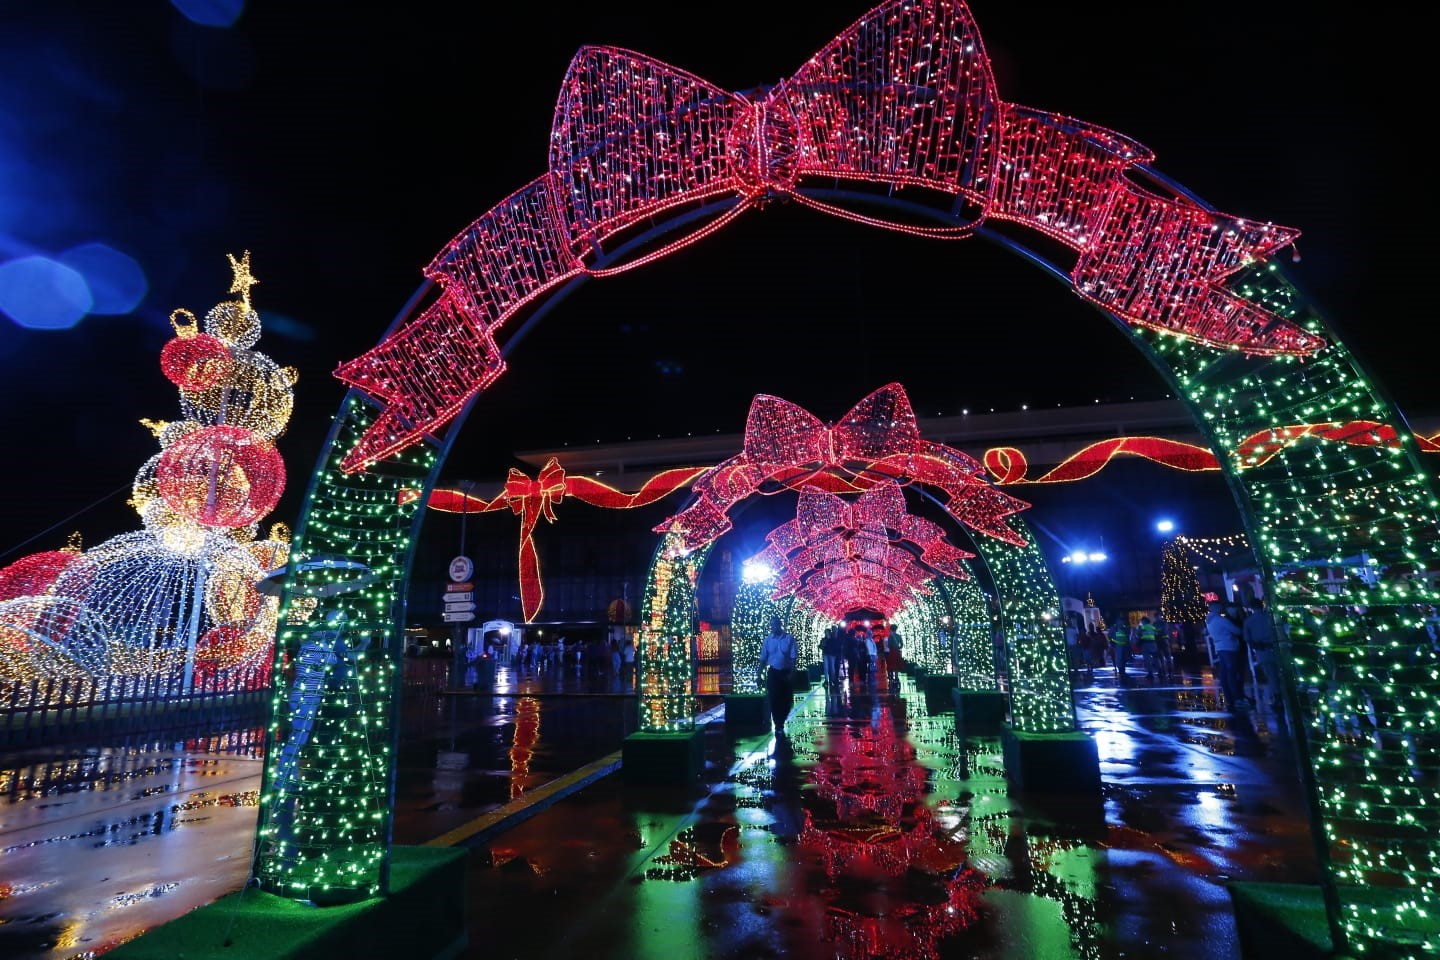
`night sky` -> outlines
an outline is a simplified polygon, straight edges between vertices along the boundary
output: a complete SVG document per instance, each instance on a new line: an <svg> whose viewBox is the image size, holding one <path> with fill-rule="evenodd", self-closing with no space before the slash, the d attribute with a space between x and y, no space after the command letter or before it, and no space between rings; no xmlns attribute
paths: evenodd
<svg viewBox="0 0 1440 960"><path fill-rule="evenodd" d="M471 220L544 171L553 103L568 62L582 43L612 44L652 55L735 91L776 83L867 10L866 3L680 4L368 4L312 1L252 3L230 27L197 27L168 2L53 3L0 2L0 261L63 256L99 242L130 257L147 280L139 306L56 330L24 330L0 313L0 390L9 442L0 560L59 546L74 528L91 544L140 525L124 503L135 472L159 447L138 419L180 419L177 393L157 366L174 308L203 313L229 294L228 254L251 250L264 354L301 370L294 418L279 442L291 479L275 519L293 521L343 388L330 371L374 345L422 282L421 268ZM690 433L738 432L755 393L783 395L830 421L887 381L904 383L920 415L1165 397L1167 387L1110 322L1035 267L981 238L950 242L904 237L790 205L751 212L703 242L638 271L585 283L508 353L509 370L475 407L446 469L446 478L498 479L519 450ZM1301 228L1300 262L1285 266L1363 363L1411 413L1436 409L1430 386L1437 335L1429 314L1433 198L1415 187L1430 167L1417 128L1396 121L1418 97L1424 31L1271 0L1241 5L1139 2L1050 5L979 0L971 4L1004 100L1068 114L1131 136L1157 153L1156 169L1224 212Z"/></svg>

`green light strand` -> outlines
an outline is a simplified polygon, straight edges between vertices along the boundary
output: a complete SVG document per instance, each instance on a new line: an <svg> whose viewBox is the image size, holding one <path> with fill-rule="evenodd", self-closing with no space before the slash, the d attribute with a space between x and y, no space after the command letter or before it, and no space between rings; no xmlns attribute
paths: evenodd
<svg viewBox="0 0 1440 960"><path fill-rule="evenodd" d="M1240 295L1325 336L1331 345L1303 362L1288 357L1251 357L1206 349L1168 336L1136 331L1136 342L1173 381L1218 455L1241 509L1282 638L1280 649L1287 698L1300 720L1296 743L1306 763L1333 939L1353 952L1393 955L1397 948L1431 951L1440 940L1440 783L1437 646L1424 627L1438 597L1430 577L1440 561L1440 526L1435 495L1404 419L1315 314L1300 310L1301 297L1273 263L1247 268L1231 285Z"/></svg>

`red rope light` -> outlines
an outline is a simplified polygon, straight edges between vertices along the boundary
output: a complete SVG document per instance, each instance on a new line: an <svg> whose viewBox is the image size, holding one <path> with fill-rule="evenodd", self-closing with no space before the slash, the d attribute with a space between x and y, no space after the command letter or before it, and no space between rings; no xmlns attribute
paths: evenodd
<svg viewBox="0 0 1440 960"><path fill-rule="evenodd" d="M526 304L578 274L608 275L643 265L704 237L752 206L783 197L863 223L923 236L964 238L989 216L1037 230L1077 251L1071 282L1075 293L1130 323L1250 354L1311 354L1325 341L1225 289L1225 278L1296 240L1297 230L1204 209L1183 196L1161 196L1138 187L1125 173L1153 161L1152 152L1121 134L1066 116L1002 101L980 35L967 7L957 0L887 0L850 26L788 78L751 100L660 61L615 47L583 47L566 70L552 125L548 171L489 210L452 240L423 271L443 289L439 300L371 351L336 368L335 376L387 405L342 464L353 473L436 432L505 369L494 333ZM807 182L937 192L965 206L967 221L940 228L855 213L805 195ZM604 259L624 235L670 211L694 210L718 199L717 218L694 225L679 239L617 267Z"/></svg>

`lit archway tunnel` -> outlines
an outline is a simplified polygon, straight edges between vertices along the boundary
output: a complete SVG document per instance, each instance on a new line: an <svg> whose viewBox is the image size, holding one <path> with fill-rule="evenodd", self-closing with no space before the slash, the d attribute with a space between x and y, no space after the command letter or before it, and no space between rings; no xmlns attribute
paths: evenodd
<svg viewBox="0 0 1440 960"><path fill-rule="evenodd" d="M288 618L276 645L281 666L259 830L258 878L267 889L303 899L355 899L386 891L389 802L394 783L395 693L406 589L423 504L472 404L504 369L504 353L576 283L647 263L719 229L741 213L776 198L925 238L985 237L1032 261L1120 326L1185 404L1224 468L1286 638L1297 740L1311 797L1329 926L1336 945L1381 951L1424 942L1440 904L1440 817L1435 740L1440 731L1434 658L1410 641L1421 605L1437 602L1429 580L1440 538L1436 496L1402 416L1273 259L1296 231L1216 211L1155 171L1143 145L1083 121L1002 101L977 29L964 5L946 0L891 0L846 30L781 84L740 96L658 61L614 48L584 48L571 63L557 108L548 171L491 208L443 250L426 271L429 280L376 348L336 372L351 388L327 438L295 536L296 554L350 556L370 571L351 585L295 562L286 589ZM1327 589L1320 581L1323 568L1356 566L1364 575ZM1358 725L1372 733L1363 746L1350 732Z"/></svg>
<svg viewBox="0 0 1440 960"><path fill-rule="evenodd" d="M744 692L756 669L759 636L771 613L779 614L798 638L803 663L819 663L817 643L826 626L847 610L870 608L909 623L926 660L939 645L942 625L951 644L954 625L965 624L963 648L951 647L943 667L975 692L999 693L989 628L984 629L984 650L973 633L971 611L960 609L973 559L979 559L997 602L995 625L1002 631L1014 729L1022 733L1055 734L1075 731L1073 696L1055 586L1021 513L1029 505L989 486L980 463L959 451L922 438L903 386L890 383L862 399L832 427L779 397L759 396L752 403L740 452L694 479L688 505L655 528L661 535L641 604L639 699L641 730L658 733L690 730L694 720L692 640L698 628L694 589L711 546L733 526L729 510L752 496L798 491L796 516L768 533L766 549L754 560L776 572L768 597L750 596L760 605L743 604L738 632L731 626L736 691ZM933 501L979 554L954 547L939 525L907 510L905 488Z"/></svg>

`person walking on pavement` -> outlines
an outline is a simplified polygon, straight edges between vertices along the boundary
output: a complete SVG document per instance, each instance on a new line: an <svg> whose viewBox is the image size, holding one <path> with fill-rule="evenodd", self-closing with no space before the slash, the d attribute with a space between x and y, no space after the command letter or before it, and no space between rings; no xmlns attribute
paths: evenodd
<svg viewBox="0 0 1440 960"><path fill-rule="evenodd" d="M783 629L779 616L771 616L769 632L762 644L759 666L761 680L765 686L767 700L776 736L784 736L783 726L793 705L793 685L792 674L798 660L798 648L794 637Z"/></svg>
<svg viewBox="0 0 1440 960"><path fill-rule="evenodd" d="M887 640L887 670L892 677L904 670L904 664L902 648L902 640L899 628L892 625Z"/></svg>
<svg viewBox="0 0 1440 960"><path fill-rule="evenodd" d="M866 661L866 672L865 677L867 684L874 684L878 678L878 649L874 637L873 632L867 629L863 631L862 635L864 647L864 654Z"/></svg>
<svg viewBox="0 0 1440 960"><path fill-rule="evenodd" d="M845 627L841 636L841 657L845 672L847 681L852 683L859 676L858 663L858 650L859 646L854 627Z"/></svg>
<svg viewBox="0 0 1440 960"><path fill-rule="evenodd" d="M1160 660L1159 649L1159 635L1157 627L1153 624L1148 616L1143 615L1135 631L1139 649L1146 671L1148 680L1153 682L1157 674L1163 674L1163 666Z"/></svg>
<svg viewBox="0 0 1440 960"><path fill-rule="evenodd" d="M1215 653L1215 669L1222 694L1232 712L1246 710L1251 704L1244 696L1243 679L1240 668L1242 629L1226 612L1224 604L1219 601L1211 601L1208 605L1208 612L1205 622Z"/></svg>
<svg viewBox="0 0 1440 960"><path fill-rule="evenodd" d="M1276 653L1273 621L1264 599L1258 598L1253 601L1252 611L1245 619L1242 626L1242 635L1246 644L1252 651L1268 692L1268 706L1275 711L1281 709L1281 681ZM1260 692L1257 688L1255 694L1258 702Z"/></svg>
<svg viewBox="0 0 1440 960"><path fill-rule="evenodd" d="M1131 649L1131 637L1130 630L1127 624L1117 616L1116 621L1109 633L1112 658L1114 663L1118 686L1126 687L1130 685L1127 671L1127 667Z"/></svg>
<svg viewBox="0 0 1440 960"><path fill-rule="evenodd" d="M826 630L821 642L821 650L823 661L826 684L831 690L838 690L841 680L840 662L843 652L843 627L837 623Z"/></svg>

